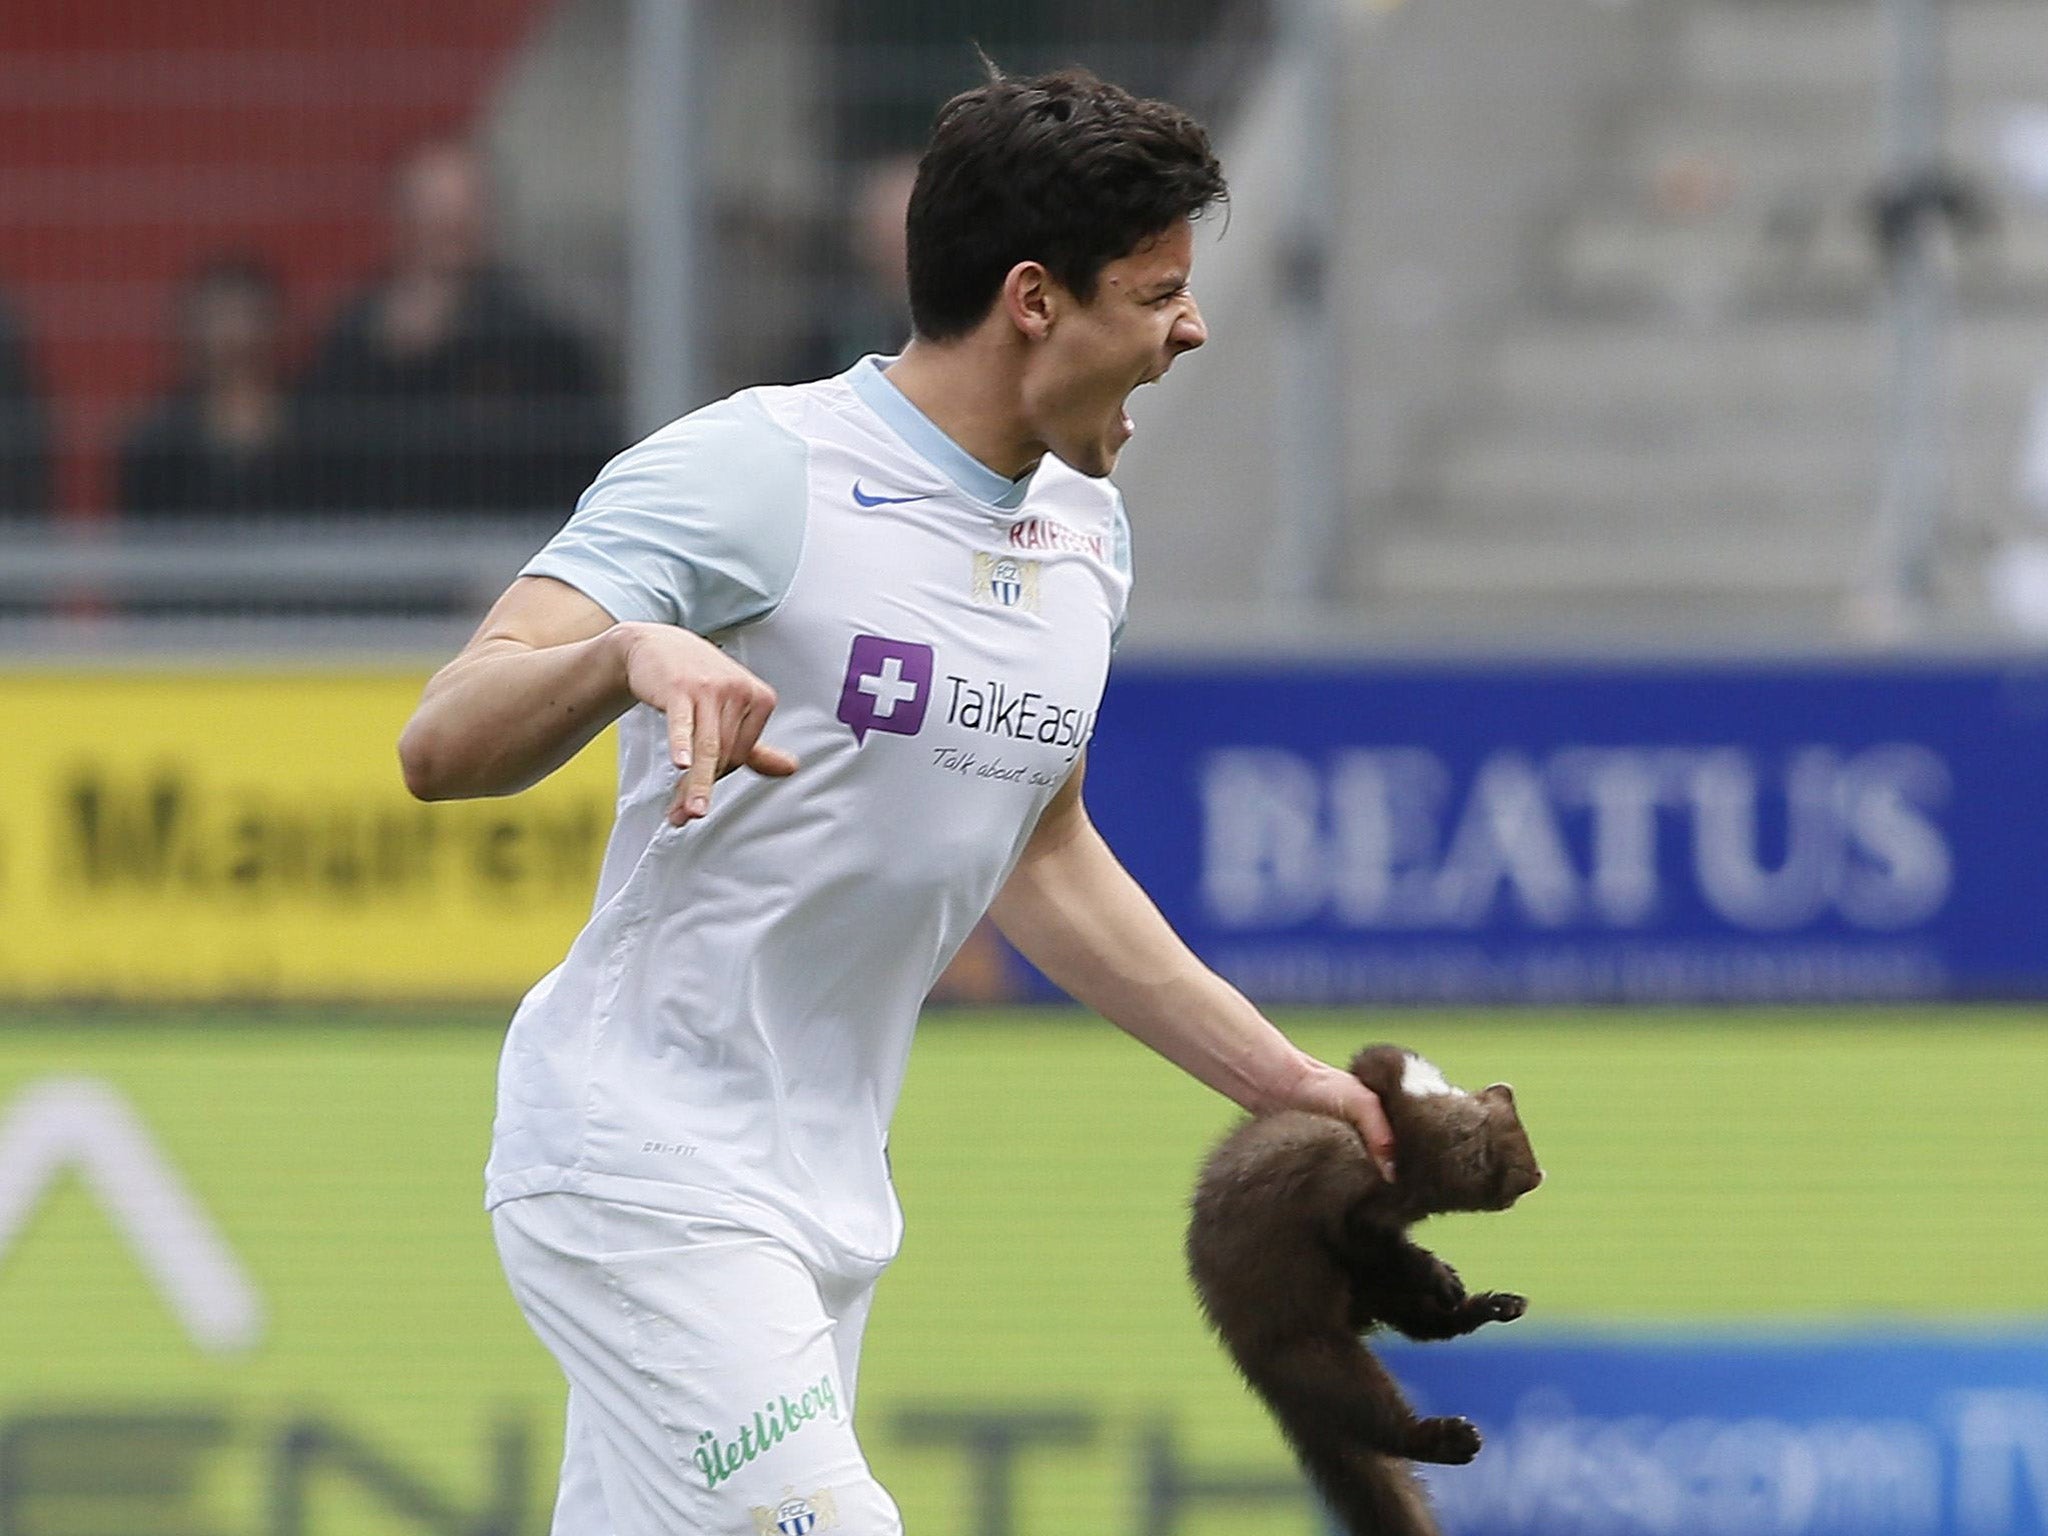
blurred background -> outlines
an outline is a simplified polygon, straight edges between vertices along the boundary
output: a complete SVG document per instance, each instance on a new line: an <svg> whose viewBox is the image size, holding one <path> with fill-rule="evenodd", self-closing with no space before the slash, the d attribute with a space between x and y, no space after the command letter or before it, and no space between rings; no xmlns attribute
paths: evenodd
<svg viewBox="0 0 2048 1536"><path fill-rule="evenodd" d="M1397 1038L1469 1085L1511 1079L1551 1178L1525 1208L1425 1232L1478 1286L1526 1291L1531 1316L1497 1338L1388 1353L1426 1411L1470 1414L1489 1437L1478 1463L1432 1481L1448 1531L1524 1536L2002 1536L2048 1528L2048 589L2048 13L2037 0L509 0L17 1L0 10L0 1536L526 1536L544 1531L560 1432L560 1379L502 1291L479 1202L496 1048L513 1000L555 962L586 911L613 795L608 741L515 799L427 808L404 796L392 747L421 687L611 453L679 413L751 383L817 378L905 339L901 217L915 156L937 105L978 79L977 45L1014 74L1078 62L1209 123L1233 189L1198 237L1207 349L1133 404L1139 429L1118 473L1136 528L1138 591L1090 760L1094 817L1195 947L1327 1058ZM1196 1318L1178 1260L1184 1193L1230 1108L1056 998L985 932L934 995L893 1139L910 1240L879 1296L860 1388L862 1438L918 1536L1314 1536L1325 1529L1280 1443Z"/></svg>

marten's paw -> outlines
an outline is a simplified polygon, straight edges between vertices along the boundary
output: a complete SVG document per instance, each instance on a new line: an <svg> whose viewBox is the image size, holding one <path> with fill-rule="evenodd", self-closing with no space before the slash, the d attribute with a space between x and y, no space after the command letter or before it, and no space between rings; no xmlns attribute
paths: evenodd
<svg viewBox="0 0 2048 1536"><path fill-rule="evenodd" d="M1418 1288L1421 1294L1431 1306L1446 1313L1456 1311L1466 1300L1465 1287L1454 1269L1433 1255L1428 1255L1428 1266L1420 1278Z"/></svg>
<svg viewBox="0 0 2048 1536"><path fill-rule="evenodd" d="M1417 1421L1409 1438L1409 1459L1422 1462L1451 1465L1468 1463L1475 1458L1482 1444L1482 1438L1477 1428L1470 1420L1460 1417L1437 1417Z"/></svg>
<svg viewBox="0 0 2048 1536"><path fill-rule="evenodd" d="M1509 1322L1521 1317L1527 1312L1527 1299L1521 1295L1510 1293L1485 1292L1470 1298L1467 1304L1469 1310L1489 1322Z"/></svg>

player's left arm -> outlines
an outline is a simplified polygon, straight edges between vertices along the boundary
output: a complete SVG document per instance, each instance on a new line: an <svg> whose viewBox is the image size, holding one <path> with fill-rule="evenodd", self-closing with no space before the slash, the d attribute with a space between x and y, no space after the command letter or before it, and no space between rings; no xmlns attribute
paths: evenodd
<svg viewBox="0 0 2048 1536"><path fill-rule="evenodd" d="M1190 951L1107 845L1086 812L1082 796L1085 758L1045 808L1016 867L991 907L991 917L1019 952L1064 991L1251 1112L1293 1107L1334 1114L1355 1124L1382 1168L1392 1177L1393 1137L1378 1098L1352 1075L1300 1051L1242 995Z"/></svg>

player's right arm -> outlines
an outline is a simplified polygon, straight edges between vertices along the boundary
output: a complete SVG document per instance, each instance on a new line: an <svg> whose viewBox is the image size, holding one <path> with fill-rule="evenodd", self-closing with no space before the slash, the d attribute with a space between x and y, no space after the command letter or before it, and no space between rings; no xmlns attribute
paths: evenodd
<svg viewBox="0 0 2048 1536"><path fill-rule="evenodd" d="M408 790L425 800L504 795L526 788L559 767L635 702L647 703L666 715L671 758L680 773L668 820L679 825L706 812L715 778L743 764L769 776L785 776L797 767L794 757L757 740L776 702L772 689L708 641L677 624L614 621L610 613L576 588L547 576L522 576L502 595L464 649L432 678L398 745Z"/></svg>
<svg viewBox="0 0 2048 1536"><path fill-rule="evenodd" d="M431 680L399 746L406 784L425 800L500 795L526 788L558 767L637 701L665 713L670 756L680 775L668 819L678 825L705 813L716 776L742 764L774 777L794 771L794 759L757 741L776 699L770 687L703 637L735 630L770 614L787 592L802 546L807 500L807 445L749 392L694 412L623 451L602 469L560 531L528 563L460 653Z"/></svg>

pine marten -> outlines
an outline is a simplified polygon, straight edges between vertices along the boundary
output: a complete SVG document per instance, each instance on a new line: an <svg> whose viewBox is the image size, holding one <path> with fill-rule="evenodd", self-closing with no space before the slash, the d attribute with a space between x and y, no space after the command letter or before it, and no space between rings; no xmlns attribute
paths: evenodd
<svg viewBox="0 0 2048 1536"><path fill-rule="evenodd" d="M1349 1070L1378 1095L1394 1132L1399 1178L1389 1185L1375 1168L1356 1129L1341 1119L1286 1110L1246 1121L1225 1138L1206 1162L1194 1193L1186 1256L1201 1305L1246 1379L1268 1404L1305 1469L1351 1536L1434 1536L1438 1529L1405 1460L1461 1465L1477 1455L1482 1437L1467 1418L1418 1418L1359 1336L1383 1324L1415 1340L1448 1339L1524 1315L1525 1297L1489 1291L1469 1296L1454 1270L1406 1237L1406 1229L1429 1215L1456 1210L1504 1210L1543 1179L1508 1085L1495 1084L1474 1095L1451 1087L1431 1063L1394 1045L1374 1045L1357 1054Z"/></svg>

